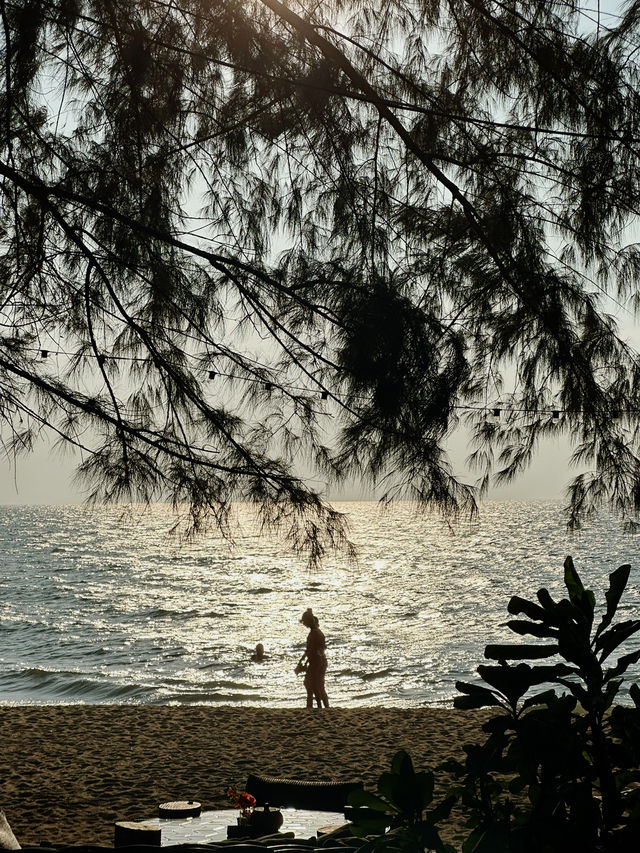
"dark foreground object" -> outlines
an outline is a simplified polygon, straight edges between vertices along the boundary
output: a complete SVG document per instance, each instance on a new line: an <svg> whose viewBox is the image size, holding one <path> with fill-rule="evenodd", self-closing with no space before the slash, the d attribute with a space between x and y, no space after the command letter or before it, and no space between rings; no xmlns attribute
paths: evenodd
<svg viewBox="0 0 640 853"><path fill-rule="evenodd" d="M273 834L278 832L282 826L283 822L283 817L282 812L276 809L269 809L268 804L263 808L255 808L251 815L245 818L238 818L237 825L231 825L227 827L227 837L231 839L244 838L257 838Z"/></svg>
<svg viewBox="0 0 640 853"><path fill-rule="evenodd" d="M354 840L347 829L340 833L326 835L319 838L301 839L285 834L277 834L266 838L215 842L208 844L162 846L141 844L118 847L119 853L171 853L206 853L206 851L218 851L218 853L278 853L346 853L350 850L354 851ZM90 845L75 845L73 846L34 846L21 848L28 853L113 853L113 848Z"/></svg>
<svg viewBox="0 0 640 853"><path fill-rule="evenodd" d="M161 842L161 829L154 825L131 821L122 821L114 823L114 847L121 848L136 845L160 846Z"/></svg>
<svg viewBox="0 0 640 853"><path fill-rule="evenodd" d="M347 803L347 798L352 791L363 789L363 781L309 781L250 774L244 789L256 798L258 805L263 806L267 803L271 806L311 809L325 811L342 811Z"/></svg>

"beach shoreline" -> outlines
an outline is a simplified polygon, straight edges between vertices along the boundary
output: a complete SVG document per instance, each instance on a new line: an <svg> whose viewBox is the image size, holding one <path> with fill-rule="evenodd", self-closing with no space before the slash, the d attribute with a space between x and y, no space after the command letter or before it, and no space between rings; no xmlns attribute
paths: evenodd
<svg viewBox="0 0 640 853"><path fill-rule="evenodd" d="M436 708L334 708L309 712L302 708L275 709L259 707L78 705L0 706L0 803L21 845L58 844L113 844L114 820L146 820L156 817L159 803L178 800L198 800L205 809L230 807L224 794L228 785L242 788L250 772L290 778L360 780L371 790L399 748L409 751L417 769L432 768L449 757L463 757L463 744L482 739L481 725L486 713Z"/></svg>

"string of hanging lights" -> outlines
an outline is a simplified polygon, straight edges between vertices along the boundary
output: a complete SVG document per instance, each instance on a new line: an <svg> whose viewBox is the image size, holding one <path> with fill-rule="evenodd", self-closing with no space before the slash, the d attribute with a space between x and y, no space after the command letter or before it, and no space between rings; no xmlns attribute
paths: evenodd
<svg viewBox="0 0 640 853"><path fill-rule="evenodd" d="M506 405L484 404L460 404L452 406L457 411L485 412L487 419L498 423L502 418L519 414L524 416L539 415L548 415L554 420L560 420L562 416L571 413L559 407L549 408L519 408ZM309 388L293 385L286 383L282 385L257 377L246 376L242 377L220 370L210 369L206 371L208 380L213 381L219 378L225 378L263 385L265 391L270 392L276 387L285 388L290 392L310 393ZM147 362L151 360L143 357L104 354L100 353L96 358L98 365L102 366L109 360L128 362ZM51 356L63 356L70 357L74 355L62 349L41 349L31 351L38 352L40 361L46 361ZM329 390L321 389L318 393L318 397L323 401L327 401L330 395ZM621 416L621 412L614 412L611 417L618 420ZM337 399L336 395L330 394Z"/></svg>

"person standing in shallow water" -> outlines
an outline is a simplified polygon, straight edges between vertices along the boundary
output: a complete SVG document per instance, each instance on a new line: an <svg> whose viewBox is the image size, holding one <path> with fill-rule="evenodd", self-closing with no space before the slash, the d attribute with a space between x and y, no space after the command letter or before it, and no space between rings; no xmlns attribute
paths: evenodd
<svg viewBox="0 0 640 853"><path fill-rule="evenodd" d="M309 629L305 651L298 664L297 670L303 666L303 660L307 662L304 682L307 695L306 707L310 710L313 706L314 695L320 707L321 703L325 708L329 708L329 702L325 687L325 675L327 667L327 662L325 653L326 645L324 634L319 627L319 621L309 607L303 614L300 621Z"/></svg>

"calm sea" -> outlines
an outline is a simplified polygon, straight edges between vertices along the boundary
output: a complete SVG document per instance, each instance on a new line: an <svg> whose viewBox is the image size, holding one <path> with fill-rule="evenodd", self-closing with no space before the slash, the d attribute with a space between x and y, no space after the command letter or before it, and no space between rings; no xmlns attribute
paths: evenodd
<svg viewBox="0 0 640 853"><path fill-rule="evenodd" d="M187 543L171 537L172 516L164 505L125 518L115 507L91 511L81 507L0 507L0 703L67 703L220 704L290 706L303 705L303 684L292 670L304 647L306 631L298 622L302 611L311 605L328 640L327 690L333 703L342 706L450 706L457 679L472 679L486 643L508 640L506 605L512 593L533 596L541 585L561 595L563 559L571 553L583 578L602 600L610 572L626 561L632 564L631 581L621 609L626 618L640 614L640 538L623 534L615 521L603 516L580 535L566 535L560 505L544 502L485 503L478 522L462 523L450 532L437 518L420 516L409 503L381 511L374 502L337 504L349 517L352 538L360 553L355 565L336 555L312 571L273 538L258 538L240 506L241 527L232 546L213 533ZM263 643L269 659L260 665L249 660L257 642Z"/></svg>

